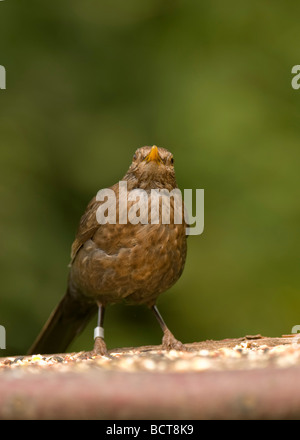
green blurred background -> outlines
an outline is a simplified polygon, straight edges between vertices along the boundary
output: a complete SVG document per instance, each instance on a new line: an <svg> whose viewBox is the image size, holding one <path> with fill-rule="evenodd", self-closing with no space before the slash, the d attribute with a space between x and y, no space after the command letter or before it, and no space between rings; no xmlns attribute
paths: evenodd
<svg viewBox="0 0 300 440"><path fill-rule="evenodd" d="M273 336L290 333L293 325L300 323L299 268L299 184L300 92L291 88L292 66L300 63L299 38L300 5L293 1L153 0L116 0L111 2L83 0L21 1L5 0L0 3L0 62L7 70L7 89L0 91L1 113L0 123L1 271L0 323L6 327L7 347L0 355L24 354L65 291L71 244L81 216L88 202L99 189L110 186L124 175L138 146L155 144L169 149L174 153L177 178L180 188L205 189L205 229L202 235L189 237L187 263L182 277L172 289L158 298L159 309L176 337L185 342L232 337L258 333ZM108 348L160 343L161 333L153 315L146 308L117 305L107 309L105 328ZM69 350L92 349L95 320L72 345Z"/></svg>

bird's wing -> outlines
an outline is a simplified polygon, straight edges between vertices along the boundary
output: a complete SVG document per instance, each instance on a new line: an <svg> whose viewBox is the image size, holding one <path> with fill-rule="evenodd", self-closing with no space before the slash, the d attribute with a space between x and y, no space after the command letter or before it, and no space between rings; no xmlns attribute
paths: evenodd
<svg viewBox="0 0 300 440"><path fill-rule="evenodd" d="M71 248L71 265L74 260L78 252L87 240L92 239L97 230L102 226L97 220L96 212L99 207L103 202L98 200L96 195L90 202L87 207L82 217L81 216L79 227L77 231L76 236ZM113 190L117 196L118 191L118 187L119 183L115 184L108 189Z"/></svg>
<svg viewBox="0 0 300 440"><path fill-rule="evenodd" d="M97 201L95 196L90 202L80 220L80 223L77 231L76 236L71 248L71 263L72 263L77 254L79 250L88 239L91 239L96 231L100 226L97 221L96 214L97 209L101 202Z"/></svg>

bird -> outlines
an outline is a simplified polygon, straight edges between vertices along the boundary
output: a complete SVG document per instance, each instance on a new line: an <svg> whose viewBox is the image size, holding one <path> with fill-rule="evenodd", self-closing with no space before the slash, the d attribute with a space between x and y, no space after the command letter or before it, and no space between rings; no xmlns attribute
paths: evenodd
<svg viewBox="0 0 300 440"><path fill-rule="evenodd" d="M66 293L50 316L27 354L37 354L64 353L72 341L98 312L97 323L94 333L94 342L93 355L109 355L104 336L104 314L108 305L124 302L128 304L147 306L154 314L163 332L162 349L186 350L185 345L174 337L161 315L156 305L159 295L169 289L180 278L185 265L187 249L186 221L184 217L184 203L175 207L175 197L169 197L170 205L169 222L163 221L161 199L159 206L158 216L151 222L151 203L154 203L150 196L152 193L179 191L175 175L173 154L165 148L154 145L138 148L134 153L131 164L123 179L109 188L115 202L116 214L116 222L107 221L109 211L112 205L108 203L106 211L103 204L108 202L108 197L101 199L98 192L89 203L81 219L71 250L71 259ZM150 197L145 205L134 206L134 200L128 197L136 191ZM143 221L127 221L132 208L137 219L146 210ZM182 223L174 221L177 212L182 214ZM125 217L121 221L120 214L122 205L126 210ZM121 183L126 186L127 191L123 195ZM99 221L99 213L102 207L102 217Z"/></svg>

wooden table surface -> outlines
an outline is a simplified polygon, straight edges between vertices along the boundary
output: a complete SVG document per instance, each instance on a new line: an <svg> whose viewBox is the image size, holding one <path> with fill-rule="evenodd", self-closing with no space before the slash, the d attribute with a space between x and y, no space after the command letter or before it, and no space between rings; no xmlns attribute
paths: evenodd
<svg viewBox="0 0 300 440"><path fill-rule="evenodd" d="M110 350L110 357L92 356L85 352L62 354L8 357L0 359L0 419L45 419L168 420L223 419L300 419L300 347L297 334L274 338L254 335L241 338L186 344L188 352L162 351L161 346L151 346Z"/></svg>

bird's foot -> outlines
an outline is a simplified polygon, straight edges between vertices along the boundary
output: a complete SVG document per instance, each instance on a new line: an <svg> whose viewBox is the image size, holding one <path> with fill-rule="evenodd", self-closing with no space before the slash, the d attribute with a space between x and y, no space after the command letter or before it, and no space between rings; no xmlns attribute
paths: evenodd
<svg viewBox="0 0 300 440"><path fill-rule="evenodd" d="M108 353L106 345L104 339L100 337L96 337L95 339L94 348L92 352L93 355L109 356Z"/></svg>
<svg viewBox="0 0 300 440"><path fill-rule="evenodd" d="M184 344L176 339L169 329L165 329L167 330L164 330L164 335L162 341L162 349L167 350L172 350L172 349L180 351L187 351L187 349Z"/></svg>

